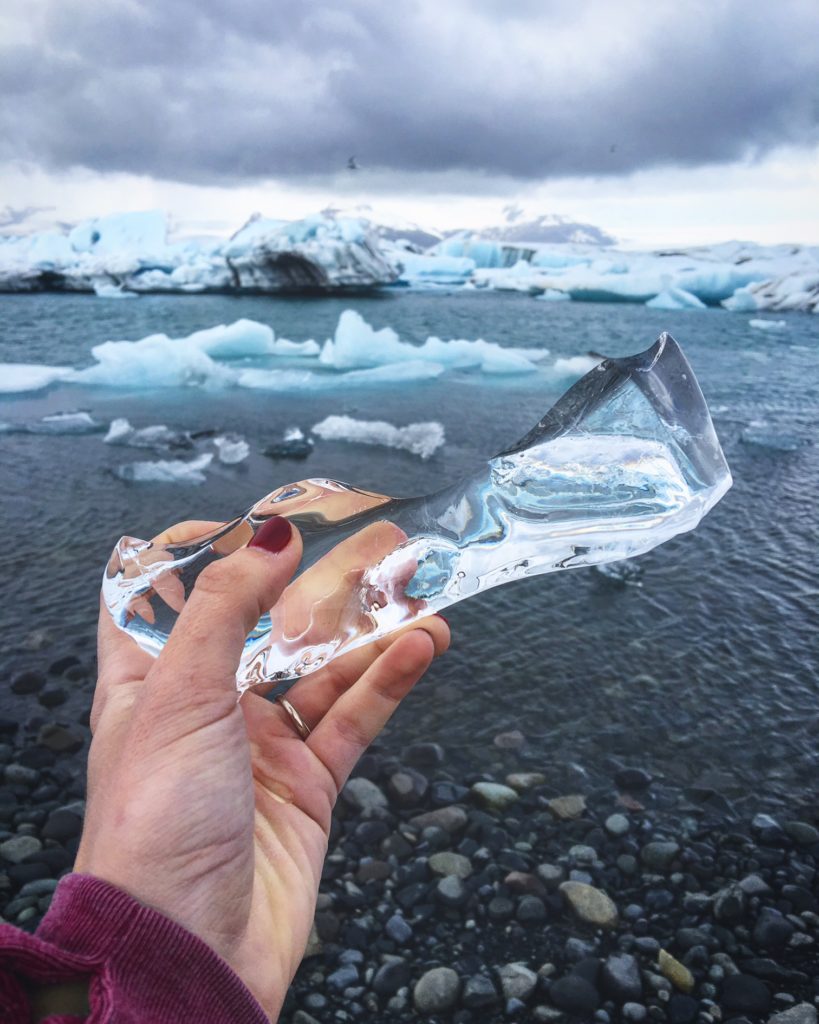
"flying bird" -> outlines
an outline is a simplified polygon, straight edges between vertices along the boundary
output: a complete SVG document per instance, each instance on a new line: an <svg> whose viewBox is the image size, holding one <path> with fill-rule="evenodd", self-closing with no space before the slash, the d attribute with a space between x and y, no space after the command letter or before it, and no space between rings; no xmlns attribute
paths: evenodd
<svg viewBox="0 0 819 1024"><path fill-rule="evenodd" d="M347 169L353 171L360 169L355 156L348 157Z"/></svg>

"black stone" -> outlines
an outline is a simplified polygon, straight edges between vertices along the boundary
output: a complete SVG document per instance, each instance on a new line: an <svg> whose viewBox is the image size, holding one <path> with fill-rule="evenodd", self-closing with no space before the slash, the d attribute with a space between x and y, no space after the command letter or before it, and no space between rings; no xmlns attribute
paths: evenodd
<svg viewBox="0 0 819 1024"><path fill-rule="evenodd" d="M599 1006L600 998L594 986L581 976L575 974L571 974L554 982L550 987L549 994L552 1001L557 1007L571 1013L579 1015L585 1014L595 1011Z"/></svg>
<svg viewBox="0 0 819 1024"><path fill-rule="evenodd" d="M697 1000L689 996L680 994L674 994L669 1001L668 1012L668 1019L671 1024L692 1024L697 1020L699 1008Z"/></svg>
<svg viewBox="0 0 819 1024"><path fill-rule="evenodd" d="M763 1014L768 1012L771 1004L771 995L767 985L756 977L741 973L734 975L730 975L724 980L720 1003L725 1010L754 1014Z"/></svg>
<svg viewBox="0 0 819 1024"><path fill-rule="evenodd" d="M35 693L42 689L46 682L45 676L40 672L33 670L27 670L16 675L12 680L10 686L12 692L19 695L23 695Z"/></svg>
<svg viewBox="0 0 819 1024"><path fill-rule="evenodd" d="M396 960L387 962L380 967L373 978L372 987L377 994L383 996L391 996L400 988L409 984L411 976L411 969L409 964L402 960Z"/></svg>
<svg viewBox="0 0 819 1024"><path fill-rule="evenodd" d="M54 686L46 686L38 695L38 700L41 705L47 708L52 708L64 704L67 699L67 693L62 687Z"/></svg>
<svg viewBox="0 0 819 1024"><path fill-rule="evenodd" d="M466 981L462 996L462 1002L465 1007L474 1010L495 1006L499 1000L498 993L491 979L483 975L478 974L471 977Z"/></svg>
<svg viewBox="0 0 819 1024"><path fill-rule="evenodd" d="M546 907L543 901L539 897L532 895L525 895L519 900L516 917L519 922L526 924L534 924L544 921L546 917Z"/></svg>
<svg viewBox="0 0 819 1024"><path fill-rule="evenodd" d="M444 749L438 743L420 742L409 745L402 753L402 759L409 765L420 768L427 767L437 767L443 763L446 755Z"/></svg>
<svg viewBox="0 0 819 1024"><path fill-rule="evenodd" d="M753 931L753 939L755 944L765 949L778 950L786 946L794 930L793 925L777 911L771 908L764 908L760 914Z"/></svg>
<svg viewBox="0 0 819 1024"><path fill-rule="evenodd" d="M51 675L56 675L60 676L65 674L68 669L80 665L80 659L74 655L67 655L58 659L51 663L48 670Z"/></svg>
<svg viewBox="0 0 819 1024"><path fill-rule="evenodd" d="M302 460L307 458L313 451L313 444L308 438L297 438L291 440L283 441L279 443L270 445L263 449L262 454L273 459L285 459Z"/></svg>
<svg viewBox="0 0 819 1024"><path fill-rule="evenodd" d="M59 809L50 814L41 831L42 838L60 841L79 835L82 831L83 821L80 816L71 811Z"/></svg>
<svg viewBox="0 0 819 1024"><path fill-rule="evenodd" d="M646 789L652 784L652 776L643 770L638 768L626 767L616 772L614 776L614 780L618 788L629 791Z"/></svg>
<svg viewBox="0 0 819 1024"><path fill-rule="evenodd" d="M28 767L40 769L53 766L56 761L56 756L53 751L41 746L32 746L24 749L20 752L17 758L18 763L22 764Z"/></svg>

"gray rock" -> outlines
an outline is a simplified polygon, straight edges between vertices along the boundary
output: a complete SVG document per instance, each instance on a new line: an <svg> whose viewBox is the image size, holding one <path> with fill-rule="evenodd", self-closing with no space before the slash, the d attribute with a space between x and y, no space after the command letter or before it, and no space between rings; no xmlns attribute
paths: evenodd
<svg viewBox="0 0 819 1024"><path fill-rule="evenodd" d="M58 884L58 880L54 879L43 878L28 882L22 886L18 895L20 897L33 896L37 897L45 895L49 895L54 892Z"/></svg>
<svg viewBox="0 0 819 1024"><path fill-rule="evenodd" d="M409 822L412 827L421 830L430 827L438 827L451 834L459 832L466 827L468 820L467 811L456 805L449 805L412 817Z"/></svg>
<svg viewBox="0 0 819 1024"><path fill-rule="evenodd" d="M387 920L385 927L386 934L395 942L402 945L409 941L412 938L413 932L412 928L406 920L398 914L395 914Z"/></svg>
<svg viewBox="0 0 819 1024"><path fill-rule="evenodd" d="M511 963L498 968L498 976L505 1001L514 998L524 1002L530 997L536 986L538 978L537 974L521 963Z"/></svg>
<svg viewBox="0 0 819 1024"><path fill-rule="evenodd" d="M536 874L540 881L549 889L557 888L560 883L565 879L565 871L561 866L548 863L540 864L536 869Z"/></svg>
<svg viewBox="0 0 819 1024"><path fill-rule="evenodd" d="M758 814L752 819L751 826L752 832L756 835L760 842L764 844L776 844L784 840L786 836L785 832L779 822L771 816L767 814Z"/></svg>
<svg viewBox="0 0 819 1024"><path fill-rule="evenodd" d="M768 1024L817 1024L817 1008L809 1002L803 1002L771 1016L768 1021Z"/></svg>
<svg viewBox="0 0 819 1024"><path fill-rule="evenodd" d="M819 843L819 830L813 826L807 823L799 821L791 821L785 823L784 828L789 837L794 840L797 844L809 846Z"/></svg>
<svg viewBox="0 0 819 1024"><path fill-rule="evenodd" d="M618 1004L630 1002L638 1002L642 996L642 983L639 966L635 957L627 953L611 954L603 965L600 982L602 992Z"/></svg>
<svg viewBox="0 0 819 1024"><path fill-rule="evenodd" d="M24 785L29 787L34 785L38 782L40 777L39 772L35 769L14 763L6 766L4 773L5 781L10 784Z"/></svg>
<svg viewBox="0 0 819 1024"><path fill-rule="evenodd" d="M79 728L74 726L55 723L49 723L40 728L37 738L39 744L57 753L72 753L78 751L83 745L85 741L85 736Z"/></svg>
<svg viewBox="0 0 819 1024"><path fill-rule="evenodd" d="M402 753L402 759L408 764L418 767L436 767L443 763L446 755L443 747L438 744L430 742L420 742L408 746Z"/></svg>
<svg viewBox="0 0 819 1024"><path fill-rule="evenodd" d="M494 747L504 750L521 750L526 744L526 738L523 733L518 730L511 730L511 731L500 733L495 736L493 740Z"/></svg>
<svg viewBox="0 0 819 1024"><path fill-rule="evenodd" d="M46 679L43 674L35 670L28 670L20 673L12 679L10 686L12 692L19 695L25 695L35 693L41 689L46 683Z"/></svg>
<svg viewBox="0 0 819 1024"><path fill-rule="evenodd" d="M303 1010L296 1010L292 1018L292 1024L319 1024L316 1018Z"/></svg>
<svg viewBox="0 0 819 1024"><path fill-rule="evenodd" d="M69 810L60 808L51 813L43 826L41 834L44 839L53 839L61 842L67 839L80 835L83 824L83 818Z"/></svg>
<svg viewBox="0 0 819 1024"><path fill-rule="evenodd" d="M491 810L502 811L514 803L520 798L518 792L510 787L499 783L485 782L477 782L472 787L472 792L483 806Z"/></svg>
<svg viewBox="0 0 819 1024"><path fill-rule="evenodd" d="M498 993L492 980L484 975L477 974L471 977L466 981L461 999L462 1004L467 1008L472 1010L488 1008L497 1004L499 1000Z"/></svg>
<svg viewBox="0 0 819 1024"><path fill-rule="evenodd" d="M753 931L753 938L755 943L762 948L776 950L784 948L790 939L795 927L778 911L772 908L762 908Z"/></svg>
<svg viewBox="0 0 819 1024"><path fill-rule="evenodd" d="M326 980L327 987L340 992L347 988L357 985L359 978L358 968L353 964L344 964L329 975Z"/></svg>
<svg viewBox="0 0 819 1024"><path fill-rule="evenodd" d="M429 788L428 780L419 772L412 769L405 769L391 775L387 786L389 794L396 803L403 807L413 806L421 802L425 796Z"/></svg>
<svg viewBox="0 0 819 1024"><path fill-rule="evenodd" d="M598 927L609 928L615 927L618 921L618 913L616 905L606 893L590 885L573 881L566 881L561 884L559 888L573 911L580 920Z"/></svg>
<svg viewBox="0 0 819 1024"><path fill-rule="evenodd" d="M630 823L628 818L624 814L616 813L609 816L605 821L604 826L607 832L614 837L621 837L627 834L630 828Z"/></svg>
<svg viewBox="0 0 819 1024"><path fill-rule="evenodd" d="M668 870L680 852L680 846L675 841L654 841L645 845L641 852L641 859L644 865L653 871L664 872Z"/></svg>
<svg viewBox="0 0 819 1024"><path fill-rule="evenodd" d="M458 876L450 875L439 880L435 889L437 897L445 906L454 907L460 907L466 902L468 895L462 880Z"/></svg>
<svg viewBox="0 0 819 1024"><path fill-rule="evenodd" d="M16 835L0 844L0 857L13 864L19 864L26 858L42 850L42 842L34 836L22 835Z"/></svg>
<svg viewBox="0 0 819 1024"><path fill-rule="evenodd" d="M388 805L388 799L381 789L370 780L363 777L350 778L342 790L342 797L348 804L365 813L372 813L387 809Z"/></svg>
<svg viewBox="0 0 819 1024"><path fill-rule="evenodd" d="M552 814L560 820L573 820L581 817L586 808L585 798L581 795L577 794L573 794L554 798L548 801L547 805Z"/></svg>
<svg viewBox="0 0 819 1024"><path fill-rule="evenodd" d="M519 901L516 916L517 920L524 924L534 924L544 921L546 917L546 907L543 901L538 896L532 895L523 895Z"/></svg>
<svg viewBox="0 0 819 1024"><path fill-rule="evenodd" d="M507 785L520 792L530 790L545 783L546 777L543 773L537 772L516 772L507 775L505 780Z"/></svg>
<svg viewBox="0 0 819 1024"><path fill-rule="evenodd" d="M723 888L714 896L713 907L714 915L717 921L724 924L729 924L741 920L744 915L747 901L745 893L738 883Z"/></svg>
<svg viewBox="0 0 819 1024"><path fill-rule="evenodd" d="M646 1019L648 1012L647 1008L642 1004L635 1002L626 1002L622 1008L622 1016L624 1020L638 1024Z"/></svg>
<svg viewBox="0 0 819 1024"><path fill-rule="evenodd" d="M756 1015L767 1013L770 1008L771 1000L771 994L766 984L754 976L739 973L725 978L720 1002L723 1010Z"/></svg>
<svg viewBox="0 0 819 1024"><path fill-rule="evenodd" d="M769 894L772 891L769 885L758 874L750 874L742 879L738 884L739 888L748 896L756 896Z"/></svg>
<svg viewBox="0 0 819 1024"><path fill-rule="evenodd" d="M401 958L395 957L384 963L377 971L372 982L373 991L382 996L392 996L401 988L409 983L411 975L410 965Z"/></svg>
<svg viewBox="0 0 819 1024"><path fill-rule="evenodd" d="M461 986L460 978L455 971L447 967L438 967L425 972L418 981L413 990L413 999L416 1010L423 1014L432 1014L446 1011L455 1005L459 997Z"/></svg>
<svg viewBox="0 0 819 1024"><path fill-rule="evenodd" d="M447 876L452 875L462 879L468 878L472 871L472 864L466 856L450 851L441 851L430 855L428 862L429 867L436 875Z"/></svg>

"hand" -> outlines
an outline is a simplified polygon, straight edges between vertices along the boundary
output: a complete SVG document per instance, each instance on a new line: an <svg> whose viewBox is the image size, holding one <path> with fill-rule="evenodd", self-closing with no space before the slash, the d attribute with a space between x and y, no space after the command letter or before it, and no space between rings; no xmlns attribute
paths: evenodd
<svg viewBox="0 0 819 1024"><path fill-rule="evenodd" d="M355 763L432 660L449 646L449 629L437 615L417 622L408 631L354 651L298 682L287 695L313 730L306 741L300 739L284 709L252 691L236 702L235 675L245 637L263 613L275 606L302 556L300 537L288 526L279 528L286 543L276 554L258 547L241 548L202 572L160 657L145 654L101 612L99 635L99 679L93 707L87 814L75 870L100 877L175 920L205 941L234 968L273 1020L300 961L310 932L334 803ZM203 531L201 522L171 531L159 540L180 541Z"/></svg>

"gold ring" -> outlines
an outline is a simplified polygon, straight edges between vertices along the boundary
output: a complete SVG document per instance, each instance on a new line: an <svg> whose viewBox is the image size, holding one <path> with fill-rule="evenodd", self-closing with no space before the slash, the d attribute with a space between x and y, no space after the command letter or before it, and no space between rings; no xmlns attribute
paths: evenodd
<svg viewBox="0 0 819 1024"><path fill-rule="evenodd" d="M287 714L299 735L302 740L306 740L311 732L310 728L296 709L284 696L276 698L276 701L283 709Z"/></svg>

